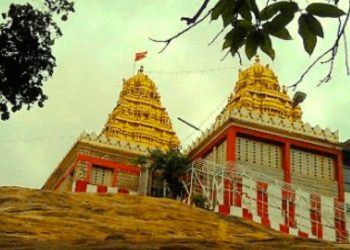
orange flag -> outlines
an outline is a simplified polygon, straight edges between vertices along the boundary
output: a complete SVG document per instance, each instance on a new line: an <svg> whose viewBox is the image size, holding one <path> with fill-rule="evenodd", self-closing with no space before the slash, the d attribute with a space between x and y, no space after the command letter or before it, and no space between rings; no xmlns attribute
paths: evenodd
<svg viewBox="0 0 350 250"><path fill-rule="evenodd" d="M143 51L145 52L141 52L135 53L135 59L134 60L135 62L140 60L146 57L146 56L148 52L149 51Z"/></svg>

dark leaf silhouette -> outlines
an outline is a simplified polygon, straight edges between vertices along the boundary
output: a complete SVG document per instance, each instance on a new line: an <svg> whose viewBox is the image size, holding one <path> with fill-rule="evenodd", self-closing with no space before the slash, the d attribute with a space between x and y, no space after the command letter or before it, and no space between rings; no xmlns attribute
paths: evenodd
<svg viewBox="0 0 350 250"><path fill-rule="evenodd" d="M11 4L7 13L2 13L3 21L0 25L0 112L2 121L10 118L10 112L18 112L24 105L28 110L35 104L42 108L48 97L43 92L42 88L47 79L52 76L56 65L56 60L52 53L52 48L56 39L62 35L60 28L54 20L53 15L59 11L65 15L63 19L67 19L67 13L74 10L73 4L65 0L45 0L46 10L41 10L35 9L32 5L28 4L23 5L17 4Z"/></svg>

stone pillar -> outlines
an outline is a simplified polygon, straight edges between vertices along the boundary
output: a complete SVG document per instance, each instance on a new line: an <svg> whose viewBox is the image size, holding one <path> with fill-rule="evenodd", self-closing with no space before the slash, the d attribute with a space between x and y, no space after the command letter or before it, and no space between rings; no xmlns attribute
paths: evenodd
<svg viewBox="0 0 350 250"><path fill-rule="evenodd" d="M291 183L291 151L290 142L289 144L288 142L284 144L282 148L282 159L284 174L284 181L287 183Z"/></svg>
<svg viewBox="0 0 350 250"><path fill-rule="evenodd" d="M343 167L343 161L342 152L341 151L336 155L335 164L335 168L336 178L338 186L338 199L340 202L344 202L345 200L344 186Z"/></svg>
<svg viewBox="0 0 350 250"><path fill-rule="evenodd" d="M150 164L148 161L147 163L140 165L141 170L140 174L139 183L138 194L141 195L145 196L148 195L149 185L150 168Z"/></svg>
<svg viewBox="0 0 350 250"><path fill-rule="evenodd" d="M219 211L221 214L228 215L230 212L230 207L233 203L233 185L232 180L226 178L223 180L224 190L224 203L220 205L219 206ZM227 166L228 168L232 168L232 171L234 166L232 165L235 159L235 151L236 135L235 131L232 127L228 129L226 137L226 141L227 145L226 150L226 162L230 162Z"/></svg>

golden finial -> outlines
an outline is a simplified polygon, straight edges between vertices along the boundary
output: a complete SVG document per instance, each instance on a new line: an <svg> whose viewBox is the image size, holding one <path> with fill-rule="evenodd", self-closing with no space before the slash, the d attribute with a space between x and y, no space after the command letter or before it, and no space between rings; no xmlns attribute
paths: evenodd
<svg viewBox="0 0 350 250"><path fill-rule="evenodd" d="M287 88L284 84L282 87L282 91L285 95L287 92Z"/></svg>
<svg viewBox="0 0 350 250"><path fill-rule="evenodd" d="M260 59L259 55L256 55L255 59L255 63L258 64L260 63Z"/></svg>
<svg viewBox="0 0 350 250"><path fill-rule="evenodd" d="M143 73L144 69L144 68L141 64L139 71L139 73Z"/></svg>

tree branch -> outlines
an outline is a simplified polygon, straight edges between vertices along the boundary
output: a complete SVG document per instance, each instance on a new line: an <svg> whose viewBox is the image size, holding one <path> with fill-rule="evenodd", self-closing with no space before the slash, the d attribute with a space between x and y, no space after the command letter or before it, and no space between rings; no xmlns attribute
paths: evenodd
<svg viewBox="0 0 350 250"><path fill-rule="evenodd" d="M230 53L231 51L230 50L226 52L223 58L221 58L221 61L225 60ZM242 67L242 59L240 54L237 50L236 54L237 54L239 59L239 63Z"/></svg>
<svg viewBox="0 0 350 250"><path fill-rule="evenodd" d="M344 43L345 59L345 63L347 74L348 75L350 75L350 70L348 56L348 51L347 42L346 33L344 33L343 38Z"/></svg>
<svg viewBox="0 0 350 250"><path fill-rule="evenodd" d="M191 25L181 31L175 35L165 40L159 40L151 38L149 38L151 41L159 43L165 43L165 46L157 53L162 53L169 45L172 41L185 33L200 23L208 17L213 9L212 7L202 18L195 22Z"/></svg>
<svg viewBox="0 0 350 250"><path fill-rule="evenodd" d="M339 42L341 38L341 37L345 36L345 29L349 20L350 14L350 0L349 3L349 7L343 24L341 27L341 22L339 23L337 37L332 47L327 50L314 60L302 74L297 82L287 87L289 88L293 88L294 91L298 85L302 82L306 74L308 74L311 69L325 56L330 53L331 53L331 57L327 60L321 63L330 63L330 68L328 73L320 82L317 86L319 86L323 83L328 82L331 78L332 73L333 71L334 61L338 51ZM345 56L347 57L347 51Z"/></svg>
<svg viewBox="0 0 350 250"><path fill-rule="evenodd" d="M334 62L338 51L339 43L339 38L342 36L341 31L342 25L341 20L342 19L338 18L338 23L339 21L337 33L338 44L336 41L331 51L331 57L327 62L331 63L330 64L330 67L328 73L324 78L320 80L319 84L316 86L320 86L323 83L327 83L330 79L331 81L334 66Z"/></svg>
<svg viewBox="0 0 350 250"><path fill-rule="evenodd" d="M196 22L199 17L203 12L206 8L208 3L209 3L210 0L204 0L204 1L201 6L196 13L192 18L186 17L181 17L180 21L186 21L186 24L189 25L190 25Z"/></svg>
<svg viewBox="0 0 350 250"><path fill-rule="evenodd" d="M223 32L226 28L227 27L225 27L221 29L215 36L208 44L208 46L214 43L216 40Z"/></svg>

